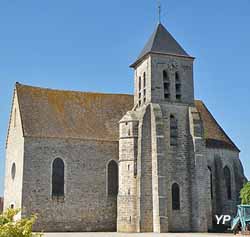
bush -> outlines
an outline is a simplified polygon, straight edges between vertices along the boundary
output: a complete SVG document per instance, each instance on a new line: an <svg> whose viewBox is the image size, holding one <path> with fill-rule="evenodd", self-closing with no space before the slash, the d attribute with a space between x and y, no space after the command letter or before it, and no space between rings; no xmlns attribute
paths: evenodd
<svg viewBox="0 0 250 237"><path fill-rule="evenodd" d="M40 237L43 235L41 234L32 234L32 227L36 220L36 216L32 216L29 218L24 218L17 221L14 221L14 216L18 214L20 210L9 209L1 215L0 216L0 237Z"/></svg>
<svg viewBox="0 0 250 237"><path fill-rule="evenodd" d="M250 182L247 182L241 190L240 195L240 196L242 200L242 204L249 205L250 205Z"/></svg>

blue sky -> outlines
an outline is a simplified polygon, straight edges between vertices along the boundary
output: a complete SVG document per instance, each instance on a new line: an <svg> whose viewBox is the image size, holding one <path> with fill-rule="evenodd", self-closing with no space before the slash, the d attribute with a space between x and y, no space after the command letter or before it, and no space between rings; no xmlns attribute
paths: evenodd
<svg viewBox="0 0 250 237"><path fill-rule="evenodd" d="M5 141L14 83L18 81L25 84L47 87L75 90L123 93L133 93L133 72L128 66L137 56L157 24L157 0L127 0L87 1L45 0L41 1L27 0L23 1L11 0L3 0L0 4L0 124L0 195L3 194L4 160L5 154ZM214 0L207 1L193 0L186 1L180 0L171 1L162 0L163 9L162 22L189 54L196 57L194 74L196 98L202 99L228 134L241 149L241 159L244 165L246 175L250 178L250 163L248 159L250 152L249 140L250 128L249 124L250 118L250 78L249 74L250 64L250 32L249 28L250 18L250 1Z"/></svg>

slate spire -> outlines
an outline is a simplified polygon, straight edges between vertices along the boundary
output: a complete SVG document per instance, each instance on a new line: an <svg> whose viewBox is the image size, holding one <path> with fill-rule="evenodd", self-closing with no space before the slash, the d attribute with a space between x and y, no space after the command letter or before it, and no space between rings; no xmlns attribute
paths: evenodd
<svg viewBox="0 0 250 237"><path fill-rule="evenodd" d="M167 30L160 22L152 35L142 51L134 64L131 65L131 67L134 67L143 57L149 53L169 54L181 56L190 57L186 52L180 45Z"/></svg>

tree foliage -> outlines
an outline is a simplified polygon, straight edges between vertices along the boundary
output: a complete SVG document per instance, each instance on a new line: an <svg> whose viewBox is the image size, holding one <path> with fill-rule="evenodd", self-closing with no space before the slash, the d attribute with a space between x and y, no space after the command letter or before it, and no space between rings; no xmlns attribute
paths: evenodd
<svg viewBox="0 0 250 237"><path fill-rule="evenodd" d="M241 190L240 195L240 196L242 200L242 204L249 205L250 205L250 182L247 182Z"/></svg>
<svg viewBox="0 0 250 237"><path fill-rule="evenodd" d="M23 218L19 220L15 221L14 222L14 217L21 211L19 210L9 209L1 215L0 216L0 237L40 237L43 235L41 234L33 234L32 231L32 227L36 220L36 216L32 216L28 218Z"/></svg>

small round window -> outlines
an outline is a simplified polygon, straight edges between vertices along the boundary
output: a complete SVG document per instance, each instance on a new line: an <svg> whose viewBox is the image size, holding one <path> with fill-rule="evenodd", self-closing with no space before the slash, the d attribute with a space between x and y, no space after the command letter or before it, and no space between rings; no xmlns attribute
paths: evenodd
<svg viewBox="0 0 250 237"><path fill-rule="evenodd" d="M14 163L12 164L11 173L12 179L14 180L16 173L16 164Z"/></svg>

